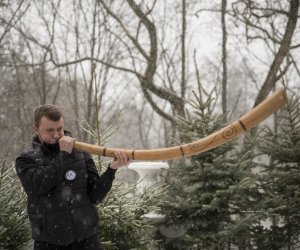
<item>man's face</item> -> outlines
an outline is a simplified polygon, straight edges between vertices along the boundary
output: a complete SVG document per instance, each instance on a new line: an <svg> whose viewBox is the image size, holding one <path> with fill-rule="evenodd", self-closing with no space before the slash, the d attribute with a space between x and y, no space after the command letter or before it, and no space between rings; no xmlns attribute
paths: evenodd
<svg viewBox="0 0 300 250"><path fill-rule="evenodd" d="M58 141L63 135L64 137L64 121L63 117L58 121L57 122L50 120L45 117L42 117L40 123L39 127L34 127L35 132L37 133L41 141L46 143L49 144L53 144L58 143Z"/></svg>

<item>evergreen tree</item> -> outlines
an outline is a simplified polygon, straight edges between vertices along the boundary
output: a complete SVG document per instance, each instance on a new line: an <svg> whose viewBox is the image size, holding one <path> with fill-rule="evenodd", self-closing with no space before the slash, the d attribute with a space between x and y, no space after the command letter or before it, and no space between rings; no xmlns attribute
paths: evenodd
<svg viewBox="0 0 300 250"><path fill-rule="evenodd" d="M299 96L292 94L285 111L280 114L278 121L275 125L275 129L267 127L265 131L265 139L260 146L261 152L270 156L269 164L265 164L264 173L261 178L262 187L264 191L264 199L259 205L261 210L266 211L266 218L271 221L271 226L259 231L261 237L256 238L257 246L261 249L298 249L300 246L299 242L300 228L300 136L300 105Z"/></svg>
<svg viewBox="0 0 300 250"><path fill-rule="evenodd" d="M248 160L252 155L244 151L239 152L234 148L238 145L236 139L221 146L190 158L185 164L175 165L171 168L169 179L171 180L168 195L161 204L161 208L166 217L165 224L161 227L185 228L181 235L176 238L165 238L165 245L166 249L224 249L229 248L232 242L237 244L237 238L232 238L226 229L235 222L235 216L237 208L231 197L234 195L237 201L239 197L239 192L233 191L239 187L240 182L249 172L248 165L252 162ZM195 101L191 103L195 111L194 116L186 120L180 119L179 124L180 131L191 141L204 137L218 130L224 126L222 115L215 115L213 113L216 100L213 99L214 92L207 93L202 90L198 97L195 93ZM205 94L206 99L202 98Z"/></svg>
<svg viewBox="0 0 300 250"><path fill-rule="evenodd" d="M124 183L120 183L114 181L112 189L105 198L98 206L99 222L99 238L105 250L132 249L146 250L158 244L157 241L153 240L152 233L153 227L145 217L145 214L157 210L157 206L155 205L160 196L159 183L149 188L141 195L133 195L136 187L128 188L124 187ZM105 141L110 139L117 129L115 122L103 132L100 131L99 121L95 130L86 122L84 129L96 139L98 144L102 145ZM99 173L104 172L105 169L103 157L98 156L95 162ZM97 105L94 106L97 110Z"/></svg>
<svg viewBox="0 0 300 250"><path fill-rule="evenodd" d="M0 167L0 249L11 250L20 249L18 250L24 249L30 240L30 228L28 224L27 216L26 211L26 202L25 193L23 192L21 187L16 180L16 176L13 172L13 167L8 168L6 160L7 156L5 156Z"/></svg>
<svg viewBox="0 0 300 250"><path fill-rule="evenodd" d="M243 145L240 152L236 152L239 156L236 163L239 166L240 180L235 184L230 187L231 195L229 202L231 210L231 214L233 219L232 224L227 227L222 233L222 241L228 242L229 240L238 249L244 250L249 249L249 250L256 249L255 240L261 237L261 233L264 229L261 223L261 219L265 217L265 213L258 204L260 204L264 199L264 194L259 180L260 176L259 170L262 165L254 159L262 154L258 152L256 148L259 143L264 139L260 134L260 130L257 130L256 134L247 133L245 136Z"/></svg>
<svg viewBox="0 0 300 250"><path fill-rule="evenodd" d="M125 189L123 183L117 183L113 185L112 190L102 203L100 204L98 208L100 219L99 226L100 224L100 236L103 247L108 250L131 249L147 250L157 245L157 241L153 240L152 233L154 228L144 216L145 214L157 210L156 203L160 196L160 191L157 192L158 184L155 185L149 188L141 195L132 195L135 189L135 186L131 189Z"/></svg>
<svg viewBox="0 0 300 250"><path fill-rule="evenodd" d="M104 199L97 207L99 218L99 238L104 249L109 250L130 249L147 250L157 246L159 242L153 238L153 232L156 226L151 224L145 216L147 214L158 210L157 204L162 194L162 186L159 181L150 187L145 189L143 193L136 193L136 184L129 188L125 183L115 180L111 190ZM105 172L105 165L102 158L101 161L95 161L97 167L99 172Z"/></svg>

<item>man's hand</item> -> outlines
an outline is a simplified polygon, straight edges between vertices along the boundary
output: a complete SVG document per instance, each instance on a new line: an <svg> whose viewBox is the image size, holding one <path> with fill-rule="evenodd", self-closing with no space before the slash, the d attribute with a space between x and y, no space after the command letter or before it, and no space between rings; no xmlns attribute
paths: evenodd
<svg viewBox="0 0 300 250"><path fill-rule="evenodd" d="M72 153L74 143L75 139L71 137L67 136L63 136L59 139L59 143L60 151L64 151L70 154Z"/></svg>
<svg viewBox="0 0 300 250"><path fill-rule="evenodd" d="M111 162L110 167L113 169L117 169L124 166L127 166L131 161L123 151L115 151L115 154L116 158Z"/></svg>

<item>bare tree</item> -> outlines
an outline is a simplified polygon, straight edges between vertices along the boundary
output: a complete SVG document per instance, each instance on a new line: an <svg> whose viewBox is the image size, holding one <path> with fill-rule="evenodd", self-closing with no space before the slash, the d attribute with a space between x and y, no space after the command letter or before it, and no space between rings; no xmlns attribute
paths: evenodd
<svg viewBox="0 0 300 250"><path fill-rule="evenodd" d="M142 35L134 37L126 27L122 21L103 0L99 1L102 5L107 11L119 24L129 39L142 56L146 63L144 68L140 71L134 70L127 70L135 74L139 81L143 92L145 97L151 105L156 112L166 119L170 121L174 121L174 118L159 107L153 99L152 94L169 102L179 115L184 116L184 102L183 98L172 91L161 87L155 83L155 77L157 65L158 51L158 44L157 31L155 23L151 17L151 13L155 5L155 0L150 9L146 6L140 6L136 4L133 0L128 0L127 3L134 13L136 18L138 19L138 29L141 29L140 26L145 29L146 35L148 36L148 40L149 46L143 48L138 38ZM144 11L143 12L142 7L144 7ZM138 32L139 30L135 31Z"/></svg>
<svg viewBox="0 0 300 250"><path fill-rule="evenodd" d="M213 86L221 80L222 102L220 106L226 115L230 107L238 103L242 90L236 91L238 96L233 100L233 93L228 93L227 89L240 81L234 79L233 72L245 77L246 83L255 84L259 92L256 103L268 93L277 80L289 71L289 66L293 65L297 72L297 56L292 53L300 47L294 38L299 5L298 1L294 0L289 2L275 1L258 1L236 0L229 7L226 0L205 3L196 1L178 0L170 3L152 0L144 1L129 0L122 2L99 0L68 0L64 1L58 0L44 1L30 0L20 1L11 8L11 17L1 15L2 32L1 63L16 72L14 82L15 89L11 92L20 94L23 99L19 101L19 113L29 113L23 107L30 103L30 108L35 104L50 102L64 106L73 123L72 127L81 140L92 140L88 134L82 134L81 121L83 116L92 127L102 129L114 121L118 115L118 109L125 109L118 102L134 98L135 93L142 93L149 106L159 115L166 130L166 143L176 137L175 116L186 116L187 101L198 80L194 73L189 53L197 47L196 41L201 40L201 33L193 33L190 25L201 26L194 17L208 11L217 15L210 15L213 21L221 19L221 25L215 25L216 29L210 35L220 42L210 64L205 64L202 57L195 61L202 61L201 72L201 82L208 86ZM245 59L241 59L243 68L247 74L243 74L232 58L236 57L238 51L229 51L233 36L243 42L238 46L246 48L248 43L262 41L270 53L274 55L273 64L268 58L263 65L268 67L264 83L260 83L254 67ZM140 132L142 146L146 144L146 138L151 138L151 131ZM23 47L23 52L17 49L16 37L19 37ZM146 116L140 113L140 120L134 119L137 123L144 121ZM245 33L237 35L233 31L240 32L243 26ZM33 94L31 100L26 102L29 92ZM201 9L193 16L194 8ZM35 17L34 22L30 22L32 13ZM136 112L142 112L142 108Z"/></svg>
<svg viewBox="0 0 300 250"><path fill-rule="evenodd" d="M269 68L266 78L263 83L256 98L254 105L255 106L263 100L273 88L275 84L287 70L290 65L289 61L285 66L282 66L284 59L289 55L290 49L296 46L292 44L292 40L297 23L299 7L299 0L291 0L289 3L289 9L285 10L280 1L274 1L273 4L269 1L260 2L260 3L252 1L236 1L234 5L234 12L236 17L245 24L247 39L249 40L260 39L264 41L268 46L272 44L275 45L269 48L273 50L274 56L273 60ZM280 15L288 20L285 25L281 23L282 27L278 27L278 21ZM238 8L242 6L242 10ZM280 70L281 66L284 69ZM274 24L276 20L277 24Z"/></svg>
<svg viewBox="0 0 300 250"><path fill-rule="evenodd" d="M1 29L0 38L0 48L2 48L4 41L5 36L6 36L14 25L16 25L29 8L29 3L26 4L27 1L23 0L16 2L16 6L10 2L1 1L0 4L0 9L2 13L0 17L0 31Z"/></svg>

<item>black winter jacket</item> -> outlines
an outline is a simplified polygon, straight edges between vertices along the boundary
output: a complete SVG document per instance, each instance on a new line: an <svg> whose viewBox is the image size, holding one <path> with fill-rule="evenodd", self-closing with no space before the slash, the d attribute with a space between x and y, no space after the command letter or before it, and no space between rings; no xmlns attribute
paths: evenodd
<svg viewBox="0 0 300 250"><path fill-rule="evenodd" d="M28 205L27 210L32 229L32 235L33 239L57 245L67 245L74 241L86 238L91 236L97 232L98 216L97 211L94 204L101 202L111 188L115 173L115 170L108 167L105 173L100 177L97 171L93 160L89 154L84 153L73 150L72 154L59 151L59 144L49 145L41 144L37 136L34 136L31 149L22 153L16 160L16 167L17 173L28 196Z"/></svg>

